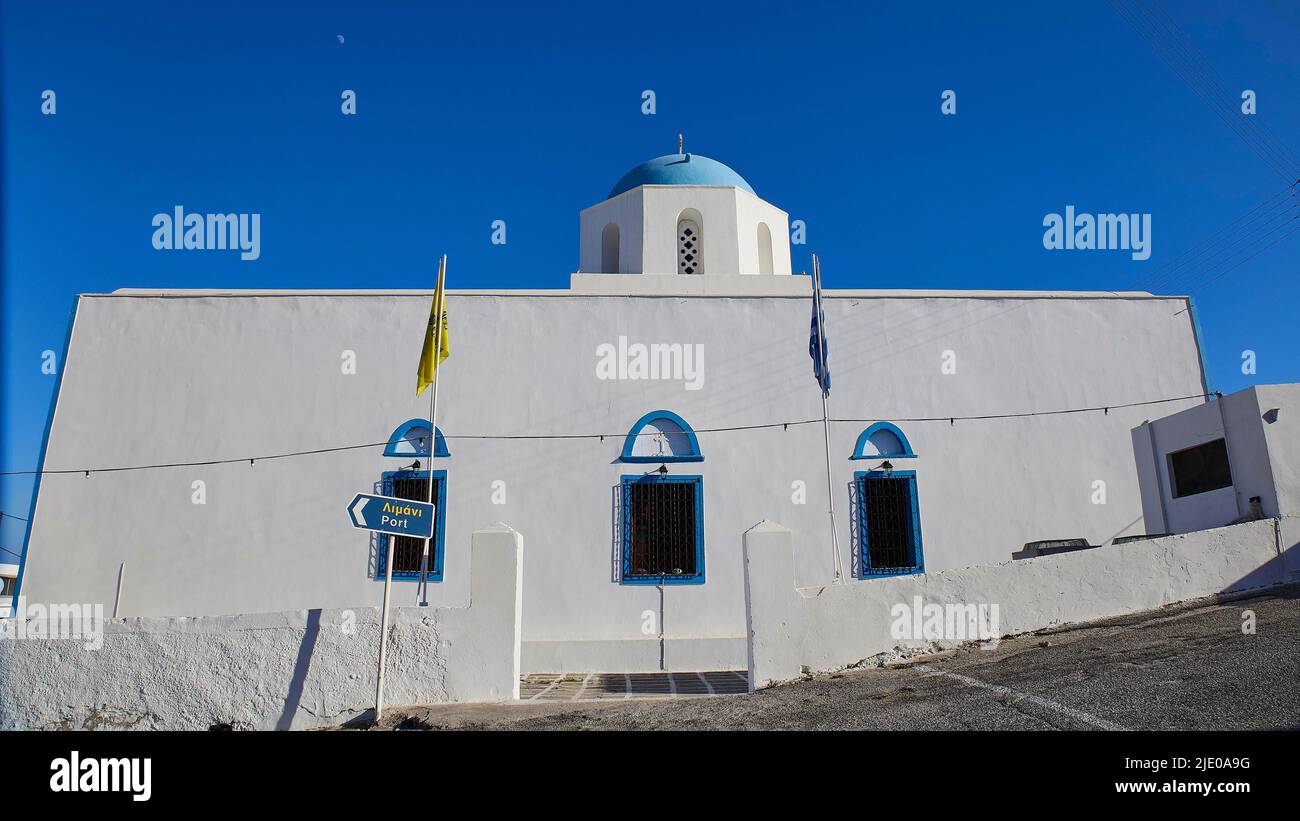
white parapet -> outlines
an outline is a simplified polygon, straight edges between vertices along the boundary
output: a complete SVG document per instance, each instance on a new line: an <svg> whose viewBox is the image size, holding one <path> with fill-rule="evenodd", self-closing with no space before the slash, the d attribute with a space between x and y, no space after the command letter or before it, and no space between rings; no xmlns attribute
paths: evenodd
<svg viewBox="0 0 1300 821"><path fill-rule="evenodd" d="M303 729L346 722L373 709L379 626L378 607L345 608L202 617L108 619L90 627L99 631L98 640L77 625L77 637L37 638L31 622L0 642L0 729L69 729L122 728L199 730L225 724L237 729ZM398 607L391 618L386 693L388 705L499 701L519 698L522 601L522 536L504 524L472 533L469 607Z"/></svg>
<svg viewBox="0 0 1300 821"><path fill-rule="evenodd" d="M796 678L802 673L842 669L870 657L892 651L912 652L959 645L974 639L994 639L1048 627L1121 615L1217 594L1231 594L1286 582L1297 575L1294 541L1300 534L1300 519L1265 519L1237 525L994 565L945 570L941 572L859 580L813 589L795 588L793 532L766 520L743 534L750 687L761 687ZM929 616L915 613L917 606L995 613L992 635L936 638L909 629Z"/></svg>

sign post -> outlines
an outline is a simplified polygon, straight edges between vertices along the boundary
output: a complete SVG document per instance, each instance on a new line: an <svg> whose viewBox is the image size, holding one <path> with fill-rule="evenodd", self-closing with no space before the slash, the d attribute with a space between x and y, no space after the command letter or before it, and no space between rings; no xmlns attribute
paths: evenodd
<svg viewBox="0 0 1300 821"><path fill-rule="evenodd" d="M376 724L382 719L384 703L384 683L388 624L395 536L408 536L428 540L432 536L436 505L398 498L358 493L346 509L355 528L388 534L385 568L385 581L382 605L380 642L376 690Z"/></svg>

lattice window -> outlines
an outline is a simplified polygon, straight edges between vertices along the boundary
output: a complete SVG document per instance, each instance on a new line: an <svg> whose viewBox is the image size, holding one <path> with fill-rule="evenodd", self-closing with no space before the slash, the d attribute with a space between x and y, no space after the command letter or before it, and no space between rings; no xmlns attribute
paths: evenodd
<svg viewBox="0 0 1300 821"><path fill-rule="evenodd" d="M857 476L857 496L861 570L862 576L891 575L920 572L923 566L919 528L919 515L917 506L915 476L884 476L866 474Z"/></svg>
<svg viewBox="0 0 1300 821"><path fill-rule="evenodd" d="M690 219L681 219L678 224L678 269L680 274L703 274L702 236L698 223Z"/></svg>
<svg viewBox="0 0 1300 821"><path fill-rule="evenodd" d="M623 583L698 583L703 581L703 535L702 480L699 476L625 477L622 487Z"/></svg>

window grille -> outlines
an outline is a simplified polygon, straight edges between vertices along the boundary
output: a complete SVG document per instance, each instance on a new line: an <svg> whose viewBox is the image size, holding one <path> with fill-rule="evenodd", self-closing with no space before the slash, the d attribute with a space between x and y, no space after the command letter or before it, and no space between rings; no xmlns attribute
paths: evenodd
<svg viewBox="0 0 1300 821"><path fill-rule="evenodd" d="M704 581L702 485L701 477L678 476L624 477L622 489L623 583L699 583Z"/></svg>
<svg viewBox="0 0 1300 821"><path fill-rule="evenodd" d="M384 579L388 537L395 539L393 554L393 579L420 579L425 539L381 534L378 541L377 578ZM434 538L430 540L430 553L428 565L428 578L432 581L442 581L445 492L445 471L435 471L433 478L433 498L436 505L434 525ZM429 472L402 471L384 473L381 494L419 502L427 502L429 491Z"/></svg>
<svg viewBox="0 0 1300 821"><path fill-rule="evenodd" d="M694 274L703 273L702 238L699 226L694 220L684 219L678 222L678 262L680 274Z"/></svg>
<svg viewBox="0 0 1300 821"><path fill-rule="evenodd" d="M861 575L893 575L920 572L923 568L915 479L914 475L895 475L887 477L870 474L859 474L857 481L858 524L861 544Z"/></svg>

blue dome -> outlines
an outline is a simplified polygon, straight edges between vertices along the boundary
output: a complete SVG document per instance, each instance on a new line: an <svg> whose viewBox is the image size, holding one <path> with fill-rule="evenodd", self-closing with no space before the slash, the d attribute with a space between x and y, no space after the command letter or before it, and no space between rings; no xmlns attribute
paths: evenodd
<svg viewBox="0 0 1300 821"><path fill-rule="evenodd" d="M751 186L733 169L715 160L696 154L668 154L649 160L635 167L621 178L608 195L611 198L642 185L681 185L734 186L755 195Z"/></svg>

